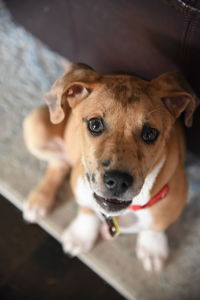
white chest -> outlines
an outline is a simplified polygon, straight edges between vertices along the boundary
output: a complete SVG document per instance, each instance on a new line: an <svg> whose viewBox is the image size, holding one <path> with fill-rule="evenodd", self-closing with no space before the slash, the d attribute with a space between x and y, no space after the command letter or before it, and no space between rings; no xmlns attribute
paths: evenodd
<svg viewBox="0 0 200 300"><path fill-rule="evenodd" d="M150 227L152 223L152 217L149 210L147 209L143 209L145 210L135 211L137 212L131 211L130 211L127 212L123 215L119 217L119 222L120 232L126 234L138 233L146 229L150 228Z"/></svg>

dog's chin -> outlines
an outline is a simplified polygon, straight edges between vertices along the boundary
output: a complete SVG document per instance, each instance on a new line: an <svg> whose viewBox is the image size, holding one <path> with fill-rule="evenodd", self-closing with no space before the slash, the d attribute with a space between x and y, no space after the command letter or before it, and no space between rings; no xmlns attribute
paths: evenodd
<svg viewBox="0 0 200 300"><path fill-rule="evenodd" d="M127 200L111 199L104 198L94 193L94 197L99 208L101 213L105 214L107 216L117 216L123 214L124 211L129 207L132 202L132 200Z"/></svg>

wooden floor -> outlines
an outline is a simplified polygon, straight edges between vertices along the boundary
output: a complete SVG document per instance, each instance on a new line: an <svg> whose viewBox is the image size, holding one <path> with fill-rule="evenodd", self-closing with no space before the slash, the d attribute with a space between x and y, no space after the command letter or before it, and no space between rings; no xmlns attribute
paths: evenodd
<svg viewBox="0 0 200 300"><path fill-rule="evenodd" d="M13 300L18 299L22 300L43 299L54 299L58 300L65 299L110 299L124 299L120 295L105 282L76 258L70 258L63 254L60 244L57 242L36 225L26 224L22 219L21 213L0 195L0 300Z"/></svg>

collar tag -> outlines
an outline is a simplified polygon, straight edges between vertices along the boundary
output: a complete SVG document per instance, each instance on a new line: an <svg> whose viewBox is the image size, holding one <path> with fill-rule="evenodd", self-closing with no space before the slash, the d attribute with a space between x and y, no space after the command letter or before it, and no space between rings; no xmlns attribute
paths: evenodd
<svg viewBox="0 0 200 300"><path fill-rule="evenodd" d="M120 233L118 221L117 217L107 217L103 214L102 214L105 220L105 221L107 224L109 232L112 237L118 236Z"/></svg>

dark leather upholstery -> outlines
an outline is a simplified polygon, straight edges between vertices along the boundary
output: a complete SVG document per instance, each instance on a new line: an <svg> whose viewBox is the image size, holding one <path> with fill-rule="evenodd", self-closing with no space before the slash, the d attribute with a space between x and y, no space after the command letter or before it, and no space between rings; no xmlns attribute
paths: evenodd
<svg viewBox="0 0 200 300"><path fill-rule="evenodd" d="M105 0L61 0L57 1L43 0L38 1L26 0L5 0L7 5L16 20L53 49L73 61L79 61L89 64L98 71L107 73L121 71L138 75L146 79L150 79L164 72L172 70L181 70L189 80L196 92L200 97L200 10L200 0ZM200 110L195 114L195 120L193 128L187 130L187 138L190 150L200 155L199 128L199 123Z"/></svg>

